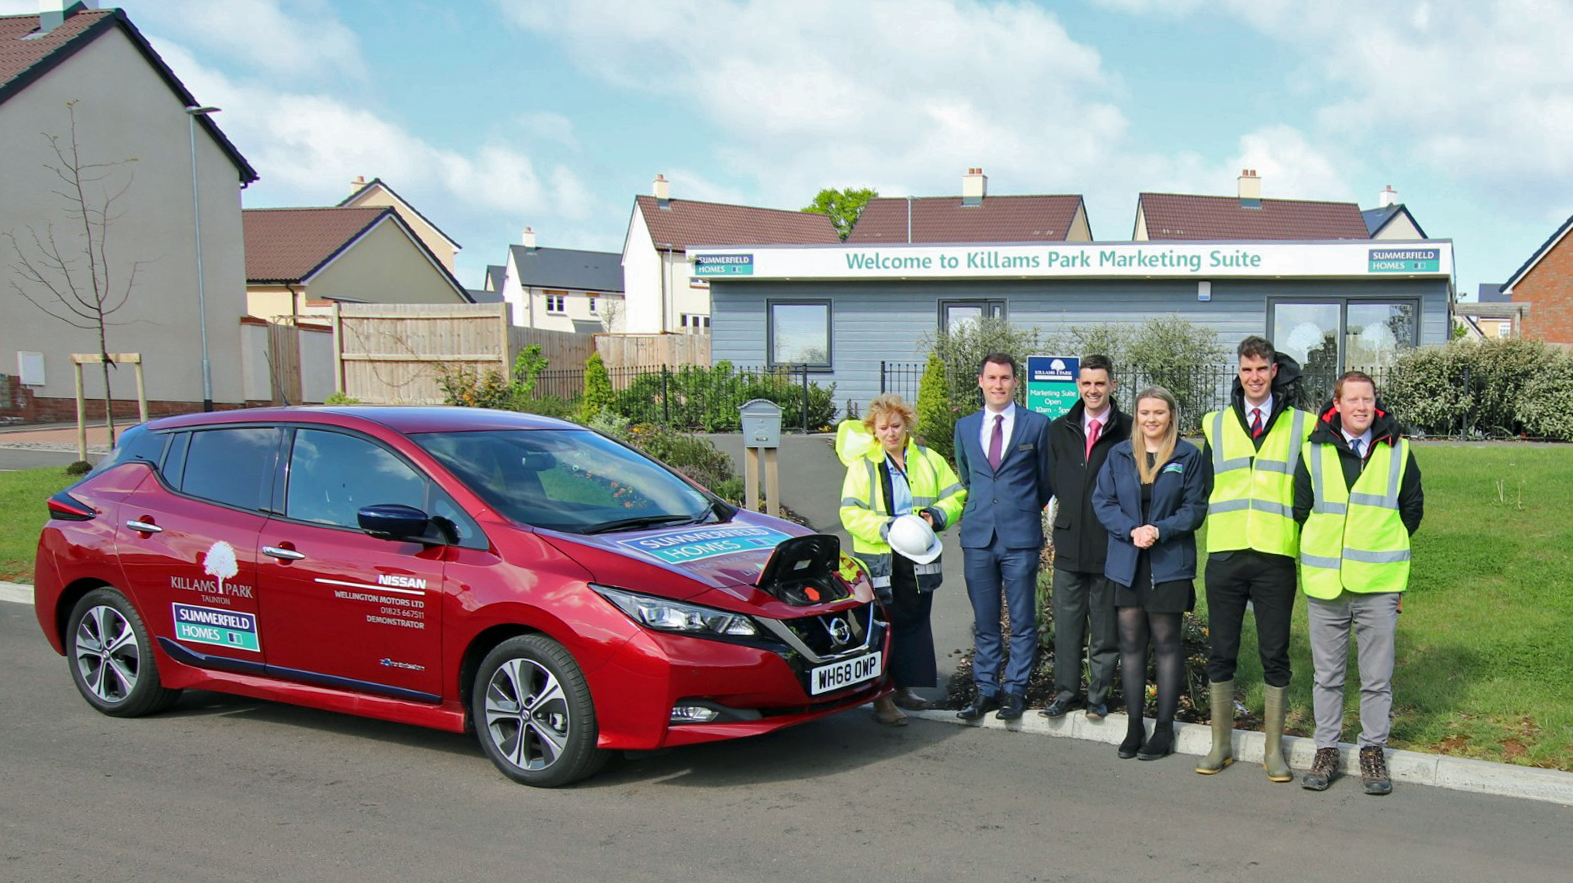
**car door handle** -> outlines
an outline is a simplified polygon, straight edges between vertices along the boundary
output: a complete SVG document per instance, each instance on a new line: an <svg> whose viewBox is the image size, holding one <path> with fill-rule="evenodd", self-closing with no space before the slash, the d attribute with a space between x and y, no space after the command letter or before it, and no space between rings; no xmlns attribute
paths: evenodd
<svg viewBox="0 0 1573 883"><path fill-rule="evenodd" d="M262 551L264 554L282 560L300 560L306 557L304 554L294 550L271 546L263 546Z"/></svg>
<svg viewBox="0 0 1573 883"><path fill-rule="evenodd" d="M162 528L153 523L135 520L126 521L126 526L137 532L150 534L162 532Z"/></svg>

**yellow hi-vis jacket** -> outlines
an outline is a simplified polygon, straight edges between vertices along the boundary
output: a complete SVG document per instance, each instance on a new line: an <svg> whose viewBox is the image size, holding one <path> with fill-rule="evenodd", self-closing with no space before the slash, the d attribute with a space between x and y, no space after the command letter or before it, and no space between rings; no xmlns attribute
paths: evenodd
<svg viewBox="0 0 1573 883"><path fill-rule="evenodd" d="M1292 514L1294 472L1302 448L1314 427L1315 417L1297 408L1287 408L1273 421L1258 450L1231 407L1205 415L1202 426L1212 457L1214 484L1208 503L1206 548L1208 553L1248 549L1292 557L1298 553L1298 528Z"/></svg>
<svg viewBox="0 0 1573 883"><path fill-rule="evenodd" d="M847 420L839 424L837 436L837 454L849 468L843 484L840 512L841 522L853 541L853 553L868 569L875 589L888 591L892 572L892 549L883 538L882 529L891 519L878 469L886 456L880 443L859 421ZM904 456L914 515L930 508L939 514L933 526L936 534L958 520L964 507L967 492L944 457L909 439ZM931 591L939 586L942 579L940 558L926 565L913 564L920 591Z"/></svg>
<svg viewBox="0 0 1573 883"><path fill-rule="evenodd" d="M1374 451L1352 487L1347 486L1336 445L1305 443L1302 453L1310 473L1315 501L1301 533L1299 558L1302 589L1310 598L1334 599L1344 591L1364 593L1401 592L1407 588L1411 562L1410 535L1401 518L1398 497L1409 459L1409 442L1401 438L1384 453Z"/></svg>

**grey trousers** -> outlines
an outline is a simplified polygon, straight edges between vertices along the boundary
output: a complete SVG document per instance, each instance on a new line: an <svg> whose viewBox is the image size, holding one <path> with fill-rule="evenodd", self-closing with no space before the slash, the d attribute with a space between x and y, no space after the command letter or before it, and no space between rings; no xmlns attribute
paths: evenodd
<svg viewBox="0 0 1573 883"><path fill-rule="evenodd" d="M1091 661L1087 695L1089 705L1106 702L1112 684L1119 655L1113 583L1101 574L1072 572L1055 568L1052 575L1051 604L1055 630L1054 684L1057 698L1067 700L1074 698L1080 691L1083 659ZM1082 653L1085 640L1088 653Z"/></svg>
<svg viewBox="0 0 1573 883"><path fill-rule="evenodd" d="M1336 748L1344 716L1344 692L1350 631L1355 633L1360 684L1360 746L1386 746L1390 732L1392 699L1391 682L1394 666L1394 641L1400 593L1345 593L1332 600L1308 599L1309 634L1314 672L1313 697L1316 748Z"/></svg>

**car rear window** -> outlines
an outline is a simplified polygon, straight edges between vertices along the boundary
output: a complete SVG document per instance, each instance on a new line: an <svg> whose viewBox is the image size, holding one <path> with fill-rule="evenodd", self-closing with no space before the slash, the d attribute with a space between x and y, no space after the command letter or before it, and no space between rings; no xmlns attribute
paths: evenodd
<svg viewBox="0 0 1573 883"><path fill-rule="evenodd" d="M278 433L273 427L232 427L191 432L179 489L184 493L232 506L252 510L263 510L266 504L265 492L271 484L278 445Z"/></svg>

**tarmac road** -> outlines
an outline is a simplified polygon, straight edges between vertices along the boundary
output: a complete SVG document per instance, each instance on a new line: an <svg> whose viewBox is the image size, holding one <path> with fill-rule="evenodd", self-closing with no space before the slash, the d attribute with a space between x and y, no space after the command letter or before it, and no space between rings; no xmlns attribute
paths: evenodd
<svg viewBox="0 0 1573 883"><path fill-rule="evenodd" d="M172 712L133 721L101 717L76 695L64 662L46 645L27 604L0 602L0 745L0 880L235 881L613 881L1065 880L1070 881L1428 881L1464 880L1565 881L1573 856L1568 806L1402 785L1388 798L1367 797L1350 780L1321 795L1274 783L1246 764L1203 779L1181 755L1150 763L1117 760L1112 746L919 721L897 731L876 726L862 710L762 738L680 749L619 763L578 787L544 792L513 784L495 772L472 738L207 693L187 693Z"/></svg>

